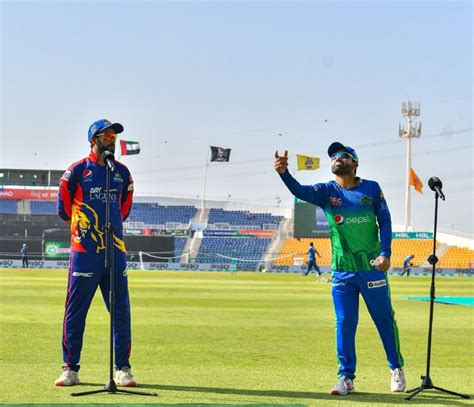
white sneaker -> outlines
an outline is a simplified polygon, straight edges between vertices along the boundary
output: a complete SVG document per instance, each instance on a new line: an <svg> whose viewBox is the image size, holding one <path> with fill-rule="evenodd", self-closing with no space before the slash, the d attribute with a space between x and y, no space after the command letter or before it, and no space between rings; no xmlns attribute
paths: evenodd
<svg viewBox="0 0 474 407"><path fill-rule="evenodd" d="M397 368L391 371L391 391L394 392L401 392L405 391L406 387L406 380L404 374L404 372L402 368Z"/></svg>
<svg viewBox="0 0 474 407"><path fill-rule="evenodd" d="M347 395L347 394L355 392L355 387L352 379L347 378L344 376L342 376L337 384L332 388L330 393L333 395Z"/></svg>
<svg viewBox="0 0 474 407"><path fill-rule="evenodd" d="M132 387L136 387L137 383L133 376L131 372L131 369L125 366L120 370L116 371L115 380L114 378L115 383L119 386Z"/></svg>
<svg viewBox="0 0 474 407"><path fill-rule="evenodd" d="M68 367L64 367L61 376L54 382L55 386L71 386L76 385L80 383L78 372L73 371L73 370Z"/></svg>

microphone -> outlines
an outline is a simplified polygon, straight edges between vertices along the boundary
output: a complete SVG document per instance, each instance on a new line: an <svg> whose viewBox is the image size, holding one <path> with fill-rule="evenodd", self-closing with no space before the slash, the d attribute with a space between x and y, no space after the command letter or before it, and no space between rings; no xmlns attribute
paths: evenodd
<svg viewBox="0 0 474 407"><path fill-rule="evenodd" d="M104 153L104 160L107 166L112 173L115 169L115 158L113 153L107 150L105 150Z"/></svg>
<svg viewBox="0 0 474 407"><path fill-rule="evenodd" d="M428 182L430 189L438 193L442 200L444 201L445 199L445 197L442 191L442 183L440 179L436 177L431 177Z"/></svg>

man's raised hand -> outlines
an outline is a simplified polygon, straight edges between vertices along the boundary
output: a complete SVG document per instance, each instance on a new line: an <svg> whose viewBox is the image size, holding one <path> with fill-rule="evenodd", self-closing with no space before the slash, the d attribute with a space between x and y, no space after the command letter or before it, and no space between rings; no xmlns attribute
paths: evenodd
<svg viewBox="0 0 474 407"><path fill-rule="evenodd" d="M288 164L288 151L286 150L285 149L284 156L279 156L278 151L278 149L275 153L275 170L281 175L287 170Z"/></svg>

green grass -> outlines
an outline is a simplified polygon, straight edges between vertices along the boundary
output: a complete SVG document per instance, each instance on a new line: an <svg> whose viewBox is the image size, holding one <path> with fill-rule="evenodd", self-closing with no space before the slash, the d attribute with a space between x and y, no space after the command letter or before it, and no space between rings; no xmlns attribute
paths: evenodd
<svg viewBox="0 0 474 407"><path fill-rule="evenodd" d="M331 298L331 285L298 275L248 273L152 272L133 271L129 273L132 314L133 347L131 361L135 375L144 391L158 391L159 398L105 394L75 398L70 396L70 392L100 389L108 379L109 320L99 290L88 315L80 373L83 385L73 388L55 388L52 383L60 373L62 322L67 278L65 270L44 271L4 270L0 271L0 403L34 403L195 404L199 403L218 404L367 405L379 406L405 402L403 394L391 394L389 390L389 372L380 340L362 300L357 338L358 364L356 384L357 394L341 399L327 393L336 380L337 367L334 338L334 315ZM473 395L473 337L474 307L435 304L431 377L435 385ZM391 277L392 296L401 337L401 347L406 363L405 369L410 388L421 384L420 375L425 373L429 302L408 301L403 297L411 295L429 295L430 277ZM474 278L437 278L437 296L473 296ZM413 400L409 405L461 405L469 402L433 391L425 391Z"/></svg>

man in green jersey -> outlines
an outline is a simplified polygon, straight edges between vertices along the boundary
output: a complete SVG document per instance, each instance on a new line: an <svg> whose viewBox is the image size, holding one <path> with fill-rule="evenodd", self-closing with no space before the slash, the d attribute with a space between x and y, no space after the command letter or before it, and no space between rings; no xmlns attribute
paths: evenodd
<svg viewBox="0 0 474 407"><path fill-rule="evenodd" d="M282 157L275 153L275 168L290 191L298 198L322 208L328 221L332 244L332 293L336 319L337 356L339 361L338 382L331 390L332 395L346 395L355 391L354 383L356 367L355 337L358 320L359 294L363 298L380 335L391 371L391 390L397 392L405 391L406 383L402 367L404 363L400 348L397 325L391 303L387 272L390 267L391 245L391 216L378 182L362 179L356 176L359 160L355 150L336 141L329 146L328 153L331 160L331 169L335 177L334 181L312 185L300 185L288 171L288 151Z"/></svg>

